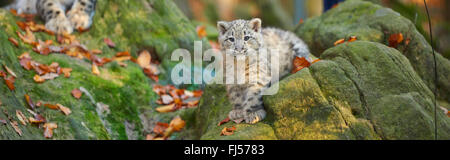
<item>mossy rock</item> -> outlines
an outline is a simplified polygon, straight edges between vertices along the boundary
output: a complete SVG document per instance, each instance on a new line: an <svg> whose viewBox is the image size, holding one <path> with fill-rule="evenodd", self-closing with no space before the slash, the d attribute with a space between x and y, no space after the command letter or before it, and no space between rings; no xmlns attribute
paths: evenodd
<svg viewBox="0 0 450 160"><path fill-rule="evenodd" d="M358 40L377 42L382 44L389 45L389 37L393 34L402 33L404 37L404 41L400 43L397 49L408 58L414 69L431 90L435 89L434 76L434 64L432 52L432 48L423 35L419 33L415 26L411 21L392 10L370 2L358 0L348 0L320 16L315 18L309 19L297 28L295 32L306 42L311 49L314 55L319 56L326 50L334 46L334 42L340 39L347 38L351 36L357 36ZM450 103L450 61L438 53L436 53L437 67L438 74L439 98L443 99Z"/></svg>
<svg viewBox="0 0 450 160"><path fill-rule="evenodd" d="M0 109L5 110L17 121L15 114L16 110L20 110L27 116L32 116L26 111L27 105L23 95L28 94L35 102L39 100L55 104L59 103L71 109L73 113L66 117L58 111L42 108L36 110L50 121L57 123L58 127L54 132L53 139L144 139L145 135L152 129L152 124L156 121L168 122L177 114L182 114L185 118L189 118L189 110L185 110L172 114L159 114L155 112L157 95L152 91L151 85L155 82L146 77L139 66L131 62L125 62L129 65L124 68L113 62L99 68L102 73L98 76L91 74L91 63L87 60L82 60L59 54L52 54L45 56L34 53L29 46L21 42L19 47L15 47L8 40L9 36L19 40L16 31L21 31L15 22L24 20L14 16L8 11L0 8L0 64L5 65L12 69L18 76L15 83L16 91L10 91L2 79L0 85L0 99L2 103ZM99 49L103 51L102 57L111 57L121 51L129 51L135 58L140 50L154 48L161 62L162 73L160 77L163 84L169 83L170 70L177 63L170 61L171 52L181 47L193 52L194 40L202 40L197 37L194 26L178 9L172 1L160 0L136 0L130 1L116 0L98 1L93 27L86 33L74 33L78 39L90 49ZM34 60L40 63L47 64L57 62L63 67L71 67L73 71L70 78L59 77L41 84L37 84L33 81L34 71L27 71L20 66L17 56L25 52L29 52ZM0 126L0 139L44 139L43 130L35 126L19 126L24 136L19 136L9 124ZM82 86L91 94L94 101L103 103L109 106L110 114L100 114L90 99L85 93L79 101L71 96L71 91ZM56 37L41 33L35 33L37 39L56 41ZM103 38L109 38L117 44L116 48L110 48L103 42ZM0 111L0 118L7 119L7 115ZM207 41L203 38L204 46L209 47ZM38 23L43 22L37 19Z"/></svg>
<svg viewBox="0 0 450 160"><path fill-rule="evenodd" d="M319 58L323 59L309 67L280 81L278 94L264 97L264 104L269 116L261 122L254 125L229 123L225 126L236 126L237 130L233 136L220 136L220 132L224 126L219 127L217 123L224 119L232 108L227 99L224 86L210 86L206 88L205 95L202 99L196 118L197 133L204 139L274 139L297 140L334 140L339 139L376 140L383 139L387 140L408 139L434 139L434 125L433 94L413 69L407 58L398 51L378 43L362 41L357 41L352 43L339 45L328 50ZM443 112L438 112L438 139L450 139L450 120Z"/></svg>

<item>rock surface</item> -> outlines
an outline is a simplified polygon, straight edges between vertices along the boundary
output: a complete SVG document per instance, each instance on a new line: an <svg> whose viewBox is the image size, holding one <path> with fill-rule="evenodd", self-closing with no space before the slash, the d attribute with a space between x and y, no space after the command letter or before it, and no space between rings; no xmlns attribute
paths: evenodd
<svg viewBox="0 0 450 160"><path fill-rule="evenodd" d="M402 54L406 56L415 70L427 85L430 89L434 90L434 64L431 46L421 34L417 30L412 22L398 13L390 9L372 3L359 0L349 0L332 9L319 17L308 20L297 29L296 33L305 40L314 55L319 56L327 49L333 47L335 42L340 39L347 38L351 36L357 36L358 40L377 42L383 44L388 45L389 35L402 33L404 37L404 41L397 48ZM450 101L450 66L450 61L436 52L438 77L439 97L448 101Z"/></svg>
<svg viewBox="0 0 450 160"><path fill-rule="evenodd" d="M300 140L341 139L375 140L380 139L388 140L409 139L434 139L434 96L430 89L434 86L432 82L432 58L430 45L424 39L415 29L413 23L391 10L372 3L356 0L349 0L319 17L306 21L296 32L312 48L312 52L322 60L280 81L280 89L277 95L264 97L264 102L268 115L265 120L255 125L239 124L230 123L217 128L217 123L224 119L231 108L226 98L226 94L223 86L210 86L206 88L206 93L213 96L203 98L197 113L197 124L195 129L202 139L282 139L287 140L296 139ZM438 55L439 71L440 98L448 100L449 90L449 61ZM438 109L437 115L438 139L450 139L450 119ZM397 49L387 47L390 34L401 33L410 40L409 44L402 43ZM356 35L359 41L333 46L336 40ZM220 136L221 129L227 126L235 126L238 130L231 136Z"/></svg>
<svg viewBox="0 0 450 160"><path fill-rule="evenodd" d="M19 40L16 31L21 31L15 22L24 20L14 16L8 11L0 9L0 64L5 65L12 69L18 76L15 83L16 91L10 91L6 86L3 79L0 80L0 111L0 119L7 119L3 109L17 121L15 114L16 110L23 112L27 117L32 115L26 111L27 105L23 95L29 94L35 103L39 100L50 103L59 103L71 109L73 114L66 116L58 111L42 108L36 110L50 121L57 124L58 128L54 130L54 135L52 139L144 139L146 134L152 130L152 126L155 121L169 122L173 114L162 115L155 112L157 95L152 91L151 85L155 82L146 77L138 65L128 61L126 68L121 67L115 61L100 68L101 75L96 76L91 73L91 63L87 60L82 60L59 54L52 54L45 56L34 53L29 45L23 43L17 48L8 41L9 36ZM178 9L171 1L161 0L136 0L130 1L114 0L98 1L93 27L86 33L74 33L78 39L90 49L100 49L103 53L98 57L111 57L121 51L129 51L135 58L140 50L154 48L159 58L162 62L160 68L164 72L160 75L161 83L167 83L168 72L176 63L169 61L171 52L179 48L185 48L193 52L194 40L199 40L195 31L195 27ZM25 52L29 52L34 61L48 65L52 62L57 62L63 67L69 67L73 69L72 74L70 78L59 77L41 84L37 84L33 81L34 71L27 71L21 67L17 57ZM24 134L20 137L10 125L0 124L0 139L44 139L43 130L31 125L18 125ZM83 87L92 97L83 94L80 100L73 98L70 93L73 89ZM55 36L51 36L44 33L35 33L37 39L45 40L50 39L56 42ZM104 43L103 38L109 38L118 45L113 50ZM107 108L110 112L99 112Z"/></svg>

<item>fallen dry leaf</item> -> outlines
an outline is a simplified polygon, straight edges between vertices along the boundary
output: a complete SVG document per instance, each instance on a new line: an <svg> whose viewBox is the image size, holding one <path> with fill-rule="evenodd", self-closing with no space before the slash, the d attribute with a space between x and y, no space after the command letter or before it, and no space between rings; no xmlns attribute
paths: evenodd
<svg viewBox="0 0 450 160"><path fill-rule="evenodd" d="M112 40L108 38L104 38L104 42L111 48L115 48L116 46L116 45Z"/></svg>
<svg viewBox="0 0 450 160"><path fill-rule="evenodd" d="M93 54L102 54L102 50L96 49L95 49L90 52Z"/></svg>
<svg viewBox="0 0 450 160"><path fill-rule="evenodd" d="M174 103L164 106L156 108L156 112L157 111L161 113L165 113L172 112L175 110L175 103Z"/></svg>
<svg viewBox="0 0 450 160"><path fill-rule="evenodd" d="M68 108L60 104L57 104L59 110L63 112L66 116L70 114L71 114L71 110Z"/></svg>
<svg viewBox="0 0 450 160"><path fill-rule="evenodd" d="M234 131L237 129L233 126L231 127L226 127L222 130L220 135L223 136L228 136L234 134Z"/></svg>
<svg viewBox="0 0 450 160"><path fill-rule="evenodd" d="M230 120L230 118L228 117L218 123L218 126L220 126L224 124L229 122Z"/></svg>
<svg viewBox="0 0 450 160"><path fill-rule="evenodd" d="M388 42L389 40L389 47L397 48L400 43L404 40L403 35L402 33L396 33L398 34L394 34L390 35Z"/></svg>
<svg viewBox="0 0 450 160"><path fill-rule="evenodd" d="M185 121L180 118L182 117L178 116L176 117L170 122L169 127L172 127L174 131L181 131L181 129L183 129L185 125Z"/></svg>
<svg viewBox="0 0 450 160"><path fill-rule="evenodd" d="M11 75L15 78L17 78L17 75L14 73L16 72L14 72L9 68L5 65L3 65L4 69Z"/></svg>
<svg viewBox="0 0 450 160"><path fill-rule="evenodd" d="M29 107L33 110L35 109L35 106L32 100L28 94L23 95L25 96L25 99Z"/></svg>
<svg viewBox="0 0 450 160"><path fill-rule="evenodd" d="M95 75L100 75L100 72L97 65L94 63L92 65L92 73Z"/></svg>
<svg viewBox="0 0 450 160"><path fill-rule="evenodd" d="M7 74L3 71L0 70L0 77L6 78Z"/></svg>
<svg viewBox="0 0 450 160"><path fill-rule="evenodd" d="M38 114L37 113L33 119L33 117L29 117L29 122L32 124L37 124L46 123L46 119L42 116Z"/></svg>
<svg viewBox="0 0 450 160"><path fill-rule="evenodd" d="M18 132L19 136L22 136L22 132L20 128L18 126L18 122L17 122L13 120L11 121L10 122L11 126L13 127L17 134Z"/></svg>
<svg viewBox="0 0 450 160"><path fill-rule="evenodd" d="M36 39L32 31L28 28L24 31L26 31L24 36L21 32L18 31L16 32L19 37L24 43L28 44L33 45L33 46L37 44Z"/></svg>
<svg viewBox="0 0 450 160"><path fill-rule="evenodd" d="M60 108L56 105L52 104L44 104L44 106L50 109L57 110Z"/></svg>
<svg viewBox="0 0 450 160"><path fill-rule="evenodd" d="M157 134L158 135L163 135L165 131L169 126L169 124L167 123L157 122L155 127L153 128L153 132Z"/></svg>
<svg viewBox="0 0 450 160"><path fill-rule="evenodd" d="M7 39L14 45L14 46L19 47L19 42L15 39L11 37Z"/></svg>
<svg viewBox="0 0 450 160"><path fill-rule="evenodd" d="M80 99L82 95L82 92L78 89L74 89L75 90L72 90L71 94L73 94L71 95L77 99Z"/></svg>
<svg viewBox="0 0 450 160"><path fill-rule="evenodd" d="M43 79L46 80L52 80L58 77L59 77L59 75L55 73L48 73L40 77Z"/></svg>
<svg viewBox="0 0 450 160"><path fill-rule="evenodd" d="M140 67L145 68L150 65L151 61L151 57L150 53L146 50L142 51L139 55L137 59L137 63Z"/></svg>
<svg viewBox="0 0 450 160"><path fill-rule="evenodd" d="M334 44L334 46L336 46L345 42L345 39L341 39L337 40Z"/></svg>
<svg viewBox="0 0 450 160"><path fill-rule="evenodd" d="M448 117L450 117L450 111L448 111L447 114Z"/></svg>
<svg viewBox="0 0 450 160"><path fill-rule="evenodd" d="M4 79L7 86L11 91L14 91L15 90L14 81L15 83L15 78L13 76L9 76L9 78L6 78Z"/></svg>
<svg viewBox="0 0 450 160"><path fill-rule="evenodd" d="M29 58L24 58L20 59L20 65L27 70L29 70L33 69L33 66L31 64L31 59Z"/></svg>
<svg viewBox="0 0 450 160"><path fill-rule="evenodd" d="M16 110L16 115L19 120L20 121L22 125L27 125L28 121L28 120L25 116L20 110Z"/></svg>
<svg viewBox="0 0 450 160"><path fill-rule="evenodd" d="M37 83L41 83L45 82L45 79L41 78L39 75L35 75L33 78L33 80Z"/></svg>
<svg viewBox="0 0 450 160"><path fill-rule="evenodd" d="M43 127L44 127L44 137L47 138L52 138L53 136L53 129L54 129L58 128L57 124L53 123L45 123Z"/></svg>
<svg viewBox="0 0 450 160"><path fill-rule="evenodd" d="M195 101L191 101L187 102L187 106L188 108L192 108L198 106L199 102L199 100L193 100Z"/></svg>
<svg viewBox="0 0 450 160"><path fill-rule="evenodd" d="M357 37L355 36L351 36L348 41L349 42L353 42L357 40Z"/></svg>
<svg viewBox="0 0 450 160"><path fill-rule="evenodd" d="M165 139L169 137L173 132L177 132L181 131L184 127L185 125L185 121L180 118L182 117L178 116L176 117L170 122L169 126L165 131L163 137Z"/></svg>
<svg viewBox="0 0 450 160"><path fill-rule="evenodd" d="M61 72L63 73L65 78L69 78L71 74L72 70L72 68L61 68Z"/></svg>
<svg viewBox="0 0 450 160"><path fill-rule="evenodd" d="M294 62L293 60L293 65L294 65L291 73L295 73L299 71L304 68L308 67L312 64L310 62L305 59L307 58L301 57L295 57Z"/></svg>
<svg viewBox="0 0 450 160"><path fill-rule="evenodd" d="M163 95L161 96L162 104L169 104L173 102L175 100L169 95Z"/></svg>
<svg viewBox="0 0 450 160"><path fill-rule="evenodd" d="M203 25L199 26L197 26L196 31L199 38L203 38L207 36L206 27Z"/></svg>

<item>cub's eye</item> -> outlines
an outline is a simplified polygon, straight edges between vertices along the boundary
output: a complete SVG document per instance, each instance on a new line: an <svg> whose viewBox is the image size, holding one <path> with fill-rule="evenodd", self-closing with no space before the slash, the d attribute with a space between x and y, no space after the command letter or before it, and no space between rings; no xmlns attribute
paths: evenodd
<svg viewBox="0 0 450 160"><path fill-rule="evenodd" d="M232 38L228 38L229 41L234 42L235 39L231 37Z"/></svg>
<svg viewBox="0 0 450 160"><path fill-rule="evenodd" d="M251 38L249 36L245 36L244 39L246 41L247 41Z"/></svg>

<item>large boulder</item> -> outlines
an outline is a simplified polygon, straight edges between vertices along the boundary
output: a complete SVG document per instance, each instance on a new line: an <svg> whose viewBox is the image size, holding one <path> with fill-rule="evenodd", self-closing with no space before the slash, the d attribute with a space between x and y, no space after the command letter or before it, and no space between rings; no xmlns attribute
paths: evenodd
<svg viewBox="0 0 450 160"><path fill-rule="evenodd" d="M437 138L442 139L450 139L450 119L438 108L436 117L434 117L433 72L433 57L431 53L431 47L410 21L390 9L382 7L373 3L357 0L349 0L319 17L308 20L295 31L310 47L314 55L322 59L310 67L281 80L279 92L274 96L264 96L264 104L268 114L267 118L256 125L238 124L227 124L228 127L233 125L238 129L234 135L226 137L219 135L223 127L217 127L217 123L224 118L231 109L223 86L208 86L205 91L213 97L203 97L196 117L196 131L204 139L306 139L310 140L327 139L382 139L386 140L405 139L435 139L435 122L437 126ZM439 77L440 97L448 101L449 96L449 61L438 54L437 56ZM402 33L409 43L401 43L397 49L387 47L390 34ZM334 41L356 35L359 41L334 46Z"/></svg>
<svg viewBox="0 0 450 160"><path fill-rule="evenodd" d="M321 57L322 60L314 64L308 69L304 69L295 74L291 75L279 82L280 86L279 92L273 96L264 96L264 103L269 115L264 121L255 125L241 124L227 124L228 127L233 125L238 129L233 136L220 136L221 130L224 126L218 127L217 123L227 115L231 108L226 98L223 86L211 86L206 88L206 92L213 96L204 97L197 114L198 129L203 139L304 139L312 140L329 139L434 139L434 116L433 94L414 70L406 57L396 50L382 44L371 42L358 41L351 43L339 45L324 52ZM450 119L442 112L438 112L438 139L450 139Z"/></svg>
<svg viewBox="0 0 450 160"><path fill-rule="evenodd" d="M340 39L347 38L351 36L357 36L358 40L377 42L383 44L388 45L389 35L402 33L404 37L404 42L399 45L397 49L407 57L414 69L431 90L435 89L434 74L434 63L431 46L426 40L418 31L412 22L398 13L392 10L373 3L360 0L347 0L334 9L332 9L320 16L312 19L308 19L305 23L299 26L295 32L302 37L311 49L314 55L319 56L326 50L334 46L334 42ZM449 102L450 100L450 61L438 53L436 54L438 77L439 97Z"/></svg>
<svg viewBox="0 0 450 160"><path fill-rule="evenodd" d="M21 31L15 22L24 20L14 16L8 10L0 9L0 64L5 65L12 69L18 76L15 83L16 91L11 91L5 86L4 79L0 80L0 111L0 119L8 120L6 113L17 122L16 109L22 112L28 117L32 115L26 111L28 107L23 95L28 94L35 102L39 100L54 104L59 103L71 109L73 114L66 116L55 110L40 107L36 110L50 121L57 123L58 128L54 130L53 139L144 139L146 134L150 132L155 121L168 122L176 114L186 115L189 110L185 110L173 114L157 114L153 109L158 105L154 103L158 97L152 90L151 85L155 82L146 77L139 66L131 62L124 62L129 65L125 69L115 62L110 63L100 68L101 75L96 76L91 73L91 63L87 60L82 60L59 54L52 54L45 56L34 53L29 46L21 42L19 47L15 47L8 40L9 36L19 40L16 31ZM129 51L135 58L141 49L155 49L155 53L162 62L160 68L163 72L160 76L161 83L168 83L169 71L176 63L170 61L170 54L174 49L185 48L193 52L194 40L200 40L195 31L195 27L178 9L172 1L160 0L136 0L130 1L114 0L98 1L96 13L92 28L87 32L81 34L75 33L76 37L90 49L100 49L104 53L99 57L111 57L121 51ZM34 71L27 71L21 67L17 57L25 52L29 52L34 60L46 65L56 61L63 67L69 67L73 69L72 74L70 78L59 77L41 84L33 82ZM18 124L24 135L19 136L10 125L0 124L0 139L44 139L43 129L36 126ZM90 95L84 94L80 100L73 98L70 93L74 88L84 87ZM43 40L49 39L56 43L56 37L43 33L35 33L37 38ZM103 38L109 38L117 44L116 48L110 48L103 42Z"/></svg>

